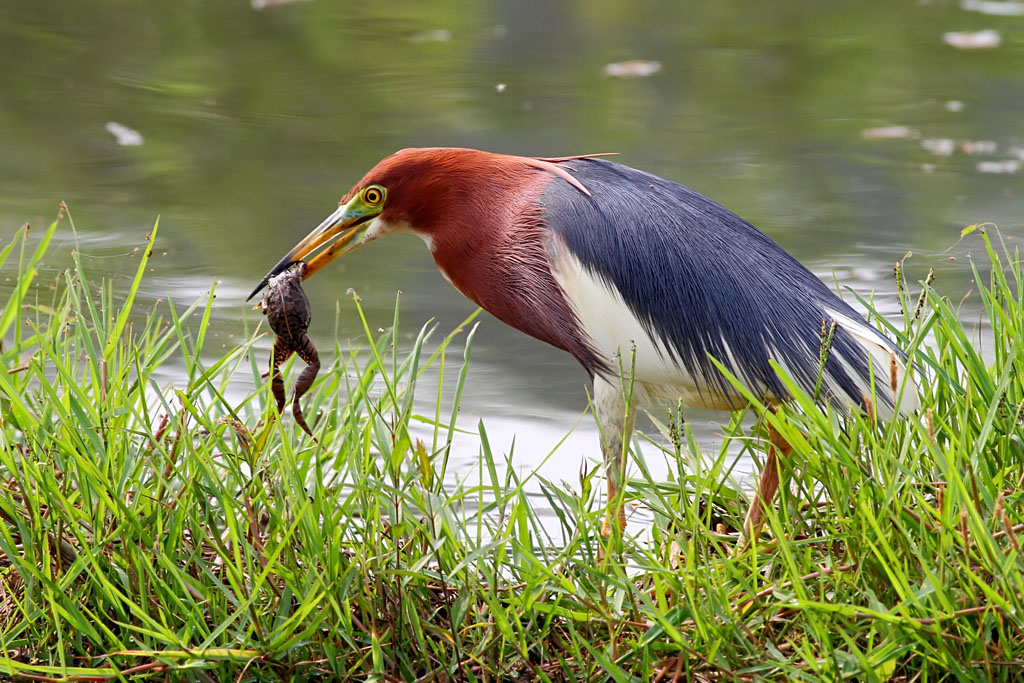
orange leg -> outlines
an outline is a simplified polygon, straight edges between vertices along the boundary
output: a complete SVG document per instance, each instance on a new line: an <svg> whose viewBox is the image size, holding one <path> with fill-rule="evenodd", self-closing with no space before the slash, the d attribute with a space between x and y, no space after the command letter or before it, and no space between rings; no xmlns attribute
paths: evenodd
<svg viewBox="0 0 1024 683"><path fill-rule="evenodd" d="M609 510L604 519L602 525L601 533L605 538L612 536L612 529L610 519L615 516L620 532L625 530L626 526L626 519L624 507L619 498L619 491L617 483L609 476L608 487Z"/></svg>
<svg viewBox="0 0 1024 683"><path fill-rule="evenodd" d="M768 457L760 475L758 486L746 516L743 527L743 537L740 548L744 547L759 535L764 524L767 507L772 505L775 495L779 487L779 476L780 460L788 457L792 451L792 447L770 423L768 427L770 445L768 449Z"/></svg>
<svg viewBox="0 0 1024 683"><path fill-rule="evenodd" d="M620 532L626 529L626 517L620 488L625 474L625 466L626 450L622 432L613 431L605 435L602 446L608 486L608 510L602 524L602 535L609 538L612 534L611 523L612 518L616 519ZM632 415L630 415L628 421L631 433L633 422Z"/></svg>

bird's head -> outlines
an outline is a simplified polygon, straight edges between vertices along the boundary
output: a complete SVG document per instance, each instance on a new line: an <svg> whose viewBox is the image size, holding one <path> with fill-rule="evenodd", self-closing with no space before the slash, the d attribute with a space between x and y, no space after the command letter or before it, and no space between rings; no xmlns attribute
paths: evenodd
<svg viewBox="0 0 1024 683"><path fill-rule="evenodd" d="M475 165L466 156L473 150L406 149L385 158L366 174L340 201L338 208L276 264L248 298L259 292L271 278L299 260L305 260L307 265L303 279L310 277L336 258L389 234L400 231L412 231L427 236L434 230L444 209L479 190L482 178L479 159Z"/></svg>
<svg viewBox="0 0 1024 683"><path fill-rule="evenodd" d="M272 268L250 295L250 299L262 289L270 279L298 261L306 261L307 265L303 278L307 278L341 255L353 250L393 230L387 230L388 217L396 213L390 209L396 202L391 202L387 179L379 175L376 167L342 198L337 209L303 239Z"/></svg>
<svg viewBox="0 0 1024 683"><path fill-rule="evenodd" d="M467 149L445 148L403 149L380 161L340 201L338 208L276 264L251 294L250 299L265 286L270 279L301 259L307 263L304 280L340 256L389 234L400 231L413 231L430 243L439 230L452 229L486 220L492 224L510 223L517 204L514 198L526 187L540 178L560 177L587 194L585 189L557 163L574 158L544 159L497 154Z"/></svg>

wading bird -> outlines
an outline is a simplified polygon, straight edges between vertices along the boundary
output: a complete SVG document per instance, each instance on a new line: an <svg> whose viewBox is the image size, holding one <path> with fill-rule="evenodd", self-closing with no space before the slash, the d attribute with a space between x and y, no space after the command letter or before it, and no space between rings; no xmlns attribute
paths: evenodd
<svg viewBox="0 0 1024 683"><path fill-rule="evenodd" d="M820 382L819 400L838 409L865 408L882 419L916 408L916 387L906 371L905 355L801 264L755 227L696 191L654 175L590 155L558 158L519 157L466 149L404 149L382 160L341 199L340 206L281 260L255 290L297 261L307 261L306 278L339 256L394 232L410 232L423 238L443 276L460 292L507 324L572 354L593 378L593 403L600 427L608 485L609 515L625 526L620 484L637 406L652 397L723 411L741 408L746 402L712 362L717 360L769 406L785 402L790 394L769 362L774 361L811 395ZM787 455L788 445L769 430L772 444L744 525L747 538L761 530L764 511L778 488L778 458ZM821 330L834 324L833 343L822 368Z"/></svg>

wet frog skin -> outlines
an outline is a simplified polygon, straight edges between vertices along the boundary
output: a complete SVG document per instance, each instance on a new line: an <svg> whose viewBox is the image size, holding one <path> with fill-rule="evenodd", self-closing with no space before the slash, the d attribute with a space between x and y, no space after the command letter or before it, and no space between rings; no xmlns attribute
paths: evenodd
<svg viewBox="0 0 1024 683"><path fill-rule="evenodd" d="M277 336L271 356L270 367L272 379L272 391L277 402L278 413L283 412L285 401L284 381L279 368L294 352L307 364L296 382L293 397L292 410L295 421L308 435L313 435L303 416L299 400L312 384L320 368L320 364L317 351L307 332L311 317L309 301L301 285L302 277L306 269L305 262L300 262L270 280L261 307L272 330Z"/></svg>

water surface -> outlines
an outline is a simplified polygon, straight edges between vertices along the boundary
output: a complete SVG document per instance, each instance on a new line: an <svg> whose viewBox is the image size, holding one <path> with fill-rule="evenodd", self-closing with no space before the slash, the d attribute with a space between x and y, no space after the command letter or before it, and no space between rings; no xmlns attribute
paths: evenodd
<svg viewBox="0 0 1024 683"><path fill-rule="evenodd" d="M884 308L893 309L892 265L908 252L911 281L935 266L940 288L957 298L970 287L965 257L979 244L957 241L963 225L992 220L1010 240L1023 238L1020 165L1024 162L1024 18L972 12L953 2L780 0L760 7L736 0L707 3L543 1L333 3L317 0L256 8L240 1L135 5L111 0L86 3L43 0L0 9L4 67L0 72L0 237L6 242L22 223L48 224L64 199L75 217L77 241L66 231L60 248L80 248L93 271L127 285L136 265L133 252L159 214L162 226L144 296L188 303L220 281L211 353L239 342L247 293L272 264L334 208L339 197L377 160L401 147L443 145L547 156L616 151L618 160L690 185L755 223L830 283L875 296ZM482 317L461 426L471 430L483 416L495 450L507 451L515 438L515 462L528 472L579 422L544 474L574 482L582 462L598 460L596 429L586 416L586 375L568 356ZM401 289L406 334L431 318L447 331L474 308L442 280L419 239L398 236L367 247L308 282L318 347L331 348L336 301L342 300L341 335L358 339L362 333L345 291L356 289L374 325L390 325L396 292ZM661 69L644 78L608 78L605 65L634 59L658 61ZM713 445L723 414L695 410L686 415L703 442ZM945 33L996 30L998 47L955 48ZM458 445L460 473L475 463L476 445L470 437Z"/></svg>

